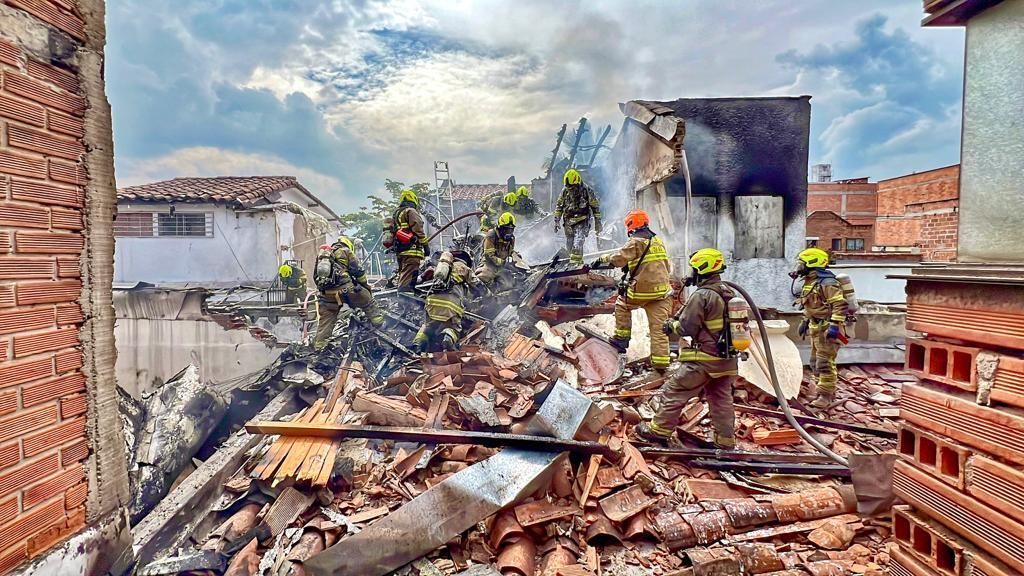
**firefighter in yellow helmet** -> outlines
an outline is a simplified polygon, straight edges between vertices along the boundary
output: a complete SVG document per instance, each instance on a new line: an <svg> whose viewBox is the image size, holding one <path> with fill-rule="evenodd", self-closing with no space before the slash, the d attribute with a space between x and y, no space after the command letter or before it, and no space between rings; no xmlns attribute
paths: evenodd
<svg viewBox="0 0 1024 576"><path fill-rule="evenodd" d="M661 328L671 313L669 256L663 243L649 227L650 221L647 213L636 209L625 216L625 225L629 239L617 253L600 257L594 264L598 267L609 264L614 267L623 269L625 275L615 307L615 333L610 342L623 354L630 343L632 310L643 308L647 316L650 335L650 360L653 367L661 372L669 366L669 338Z"/></svg>
<svg viewBox="0 0 1024 576"><path fill-rule="evenodd" d="M509 274L506 267L515 249L515 234L516 220L512 213L504 212L497 220L497 226L488 231L484 237L482 251L483 261L476 271L476 275L481 283L501 290L510 287Z"/></svg>
<svg viewBox="0 0 1024 576"><path fill-rule="evenodd" d="M714 442L718 447L730 449L735 447L735 417L733 403L733 385L738 372L738 361L729 344L727 316L729 301L735 294L722 283L720 273L726 269L725 257L715 248L704 248L692 254L688 262L692 270L686 284L698 287L689 297L677 318L666 322L663 329L666 333L691 337L690 347L679 349L679 364L674 366L660 392L660 408L651 422L640 424L635 431L640 437L654 441L666 441L672 436L680 421L682 410L690 400L703 392L708 403L714 431Z"/></svg>
<svg viewBox="0 0 1024 576"><path fill-rule="evenodd" d="M319 320L314 342L315 351L320 351L325 347L333 332L341 306L347 305L354 309L362 310L371 324L375 326L382 326L384 319L370 290L367 276L356 254L352 240L342 235L328 250L322 250L317 258L314 279L319 291L318 308Z"/></svg>
<svg viewBox="0 0 1024 576"><path fill-rule="evenodd" d="M519 196L515 191L502 194L493 194L480 201L479 208L484 213L481 217L480 228L480 233L484 234L495 227L497 220L502 213L514 211L519 201Z"/></svg>
<svg viewBox="0 0 1024 576"><path fill-rule="evenodd" d="M391 236L398 263L397 280L398 291L413 291L420 267L425 255L429 254L428 238L425 233L423 217L419 210L419 200L414 190L405 190L401 192L399 205L391 219Z"/></svg>
<svg viewBox="0 0 1024 576"><path fill-rule="evenodd" d="M836 357L842 344L848 342L845 329L848 313L848 305L839 281L829 269L829 254L818 248L808 248L798 255L796 270L790 273L791 277L804 279L798 302L802 308L804 318L797 331L802 338L809 335L811 341L810 368L816 383L817 396L810 406L822 409L828 408L834 400L838 376L836 364Z"/></svg>
<svg viewBox="0 0 1024 576"><path fill-rule="evenodd" d="M306 297L307 289L307 277L297 260L288 260L278 268L278 276L282 285L285 288L288 302L293 303L301 302Z"/></svg>
<svg viewBox="0 0 1024 576"><path fill-rule="evenodd" d="M583 246L592 224L596 234L601 234L602 228L600 204L594 192L590 187L583 183L581 175L576 169L568 169L564 176L564 187L558 198L553 216L555 222L553 230L557 233L563 224L565 229L566 247L570 254L570 261L577 264L583 264Z"/></svg>
<svg viewBox="0 0 1024 576"><path fill-rule="evenodd" d="M422 352L441 350L456 350L462 332L462 322L465 312L464 306L469 299L471 290L479 284L472 271L473 262L469 254L461 249L443 252L434 271L433 285L425 300L425 320L413 340L417 349Z"/></svg>

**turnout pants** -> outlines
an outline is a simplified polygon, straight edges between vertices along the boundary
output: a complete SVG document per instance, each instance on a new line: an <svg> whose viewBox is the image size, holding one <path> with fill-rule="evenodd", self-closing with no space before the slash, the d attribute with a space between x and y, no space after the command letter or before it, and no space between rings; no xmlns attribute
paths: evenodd
<svg viewBox="0 0 1024 576"><path fill-rule="evenodd" d="M679 425L682 411L688 402L703 392L708 403L711 418L716 435L723 438L733 438L735 433L735 417L733 399L733 386L737 372L736 359L731 360L682 362L671 374L660 390L661 406L653 421L655 425L666 430L673 430Z"/></svg>
<svg viewBox="0 0 1024 576"><path fill-rule="evenodd" d="M570 262L578 264L583 264L583 250L586 239L590 232L591 226L591 220L588 218L578 223L565 225L564 230L566 238L566 248L570 254Z"/></svg>
<svg viewBox="0 0 1024 576"><path fill-rule="evenodd" d="M810 319L808 330L811 343L811 350L809 362L810 370L817 380L817 386L819 390L828 392L836 389L838 378L836 359L841 343L837 340L827 338L828 320Z"/></svg>
<svg viewBox="0 0 1024 576"><path fill-rule="evenodd" d="M501 291L510 288L512 284L509 273L503 268L486 263L477 268L475 272L476 277L483 283L487 285L494 290Z"/></svg>
<svg viewBox="0 0 1024 576"><path fill-rule="evenodd" d="M333 333L339 312L342 306L346 304L352 308L364 310L367 317L371 322L378 322L374 319L383 319L371 292L361 285L356 285L346 293L339 290L329 291L321 294L318 300L318 325L314 342L314 350L321 351L326 345Z"/></svg>
<svg viewBox="0 0 1024 576"><path fill-rule="evenodd" d="M426 351L435 351L443 348L442 344L445 336L448 336L453 344L453 348L456 347L460 338L461 328L461 318L454 317L446 321L433 320L428 317L420 328L413 340L413 343L421 346L426 345Z"/></svg>
<svg viewBox="0 0 1024 576"><path fill-rule="evenodd" d="M659 369L667 368L670 362L669 339L663 330L663 324L669 317L671 313L672 301L667 297L655 300L641 301L632 300L621 296L616 301L614 312L615 320L615 329L614 336L616 340L627 344L631 336L632 316L632 311L639 308L643 309L647 317L650 337L650 359L653 367Z"/></svg>
<svg viewBox="0 0 1024 576"><path fill-rule="evenodd" d="M400 290L406 290L410 291L414 288L420 266L423 258L418 256L397 256L398 266L397 288Z"/></svg>

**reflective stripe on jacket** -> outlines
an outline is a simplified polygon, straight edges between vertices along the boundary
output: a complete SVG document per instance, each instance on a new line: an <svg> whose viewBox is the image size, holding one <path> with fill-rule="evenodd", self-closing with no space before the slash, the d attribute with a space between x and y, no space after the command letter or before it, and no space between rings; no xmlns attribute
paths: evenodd
<svg viewBox="0 0 1024 576"><path fill-rule="evenodd" d="M396 243L397 254L400 256L407 256L423 258L425 254L424 251L424 246L427 242L427 238L424 230L424 221L417 209L411 206L407 206L398 210L394 219L396 227L396 231L401 230L408 230L413 233L413 237L409 244L403 245Z"/></svg>
<svg viewBox="0 0 1024 576"><path fill-rule="evenodd" d="M640 232L631 237L617 253L608 257L608 261L615 267L624 267L631 272L635 270L635 276L627 288L626 299L632 302L641 302L666 298L670 290L669 257L663 241L652 233L646 234Z"/></svg>
<svg viewBox="0 0 1024 576"><path fill-rule="evenodd" d="M842 287L831 272L813 270L806 276L801 292L800 303L803 307L804 316L810 320L815 320L821 322L826 321L842 325L846 322L848 311L848 306L842 291Z"/></svg>

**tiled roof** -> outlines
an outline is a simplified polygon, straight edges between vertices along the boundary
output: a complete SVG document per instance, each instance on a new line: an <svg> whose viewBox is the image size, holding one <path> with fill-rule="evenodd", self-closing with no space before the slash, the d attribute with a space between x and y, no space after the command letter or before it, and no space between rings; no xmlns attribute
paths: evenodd
<svg viewBox="0 0 1024 576"><path fill-rule="evenodd" d="M236 203L249 206L270 194L292 188L301 188L294 176L253 176L248 177L177 178L170 180L122 188L117 191L118 200L158 201L163 202L211 202Z"/></svg>
<svg viewBox="0 0 1024 576"><path fill-rule="evenodd" d="M505 193L508 189L507 184L454 184L452 188L452 200L479 200L496 193ZM531 189L531 184L520 184L525 186Z"/></svg>

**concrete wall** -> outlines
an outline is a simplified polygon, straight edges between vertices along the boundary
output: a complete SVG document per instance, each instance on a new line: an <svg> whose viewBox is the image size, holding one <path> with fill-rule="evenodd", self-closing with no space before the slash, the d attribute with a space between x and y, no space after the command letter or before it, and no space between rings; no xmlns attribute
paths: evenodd
<svg viewBox="0 0 1024 576"><path fill-rule="evenodd" d="M113 245L111 227L115 206L110 112L103 85L104 7L102 0L7 0L0 4L0 67L4 81L0 96L0 163L0 575L18 568L32 574L103 573L130 544L123 506L129 495L123 442L117 409L111 293ZM46 552L77 532L76 547L61 552L62 562L47 564ZM50 567L37 570L25 561L37 558ZM87 525L103 528L83 531Z"/></svg>
<svg viewBox="0 0 1024 576"><path fill-rule="evenodd" d="M962 164L958 260L964 262L1024 262L1024 242L1020 239L1024 226L1024 1L1010 0L999 3L968 20L966 38L965 81L961 159Z"/></svg>
<svg viewBox="0 0 1024 576"><path fill-rule="evenodd" d="M281 212L270 210L239 213L222 205L189 204L177 208L177 212L212 212L214 216L213 236L188 238L168 237L137 238L121 236L117 239L115 255L115 281L121 283L146 282L156 284L186 283L197 284L273 282L282 259L281 246L290 246L294 241L296 223L301 224L302 218L290 212ZM163 209L140 204L128 206L121 204L118 210L124 212L152 212ZM311 270L313 263L307 253L305 266ZM291 255L291 248L285 248L283 255Z"/></svg>

